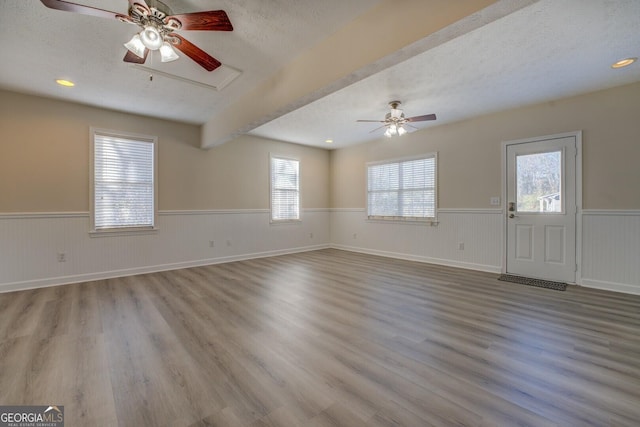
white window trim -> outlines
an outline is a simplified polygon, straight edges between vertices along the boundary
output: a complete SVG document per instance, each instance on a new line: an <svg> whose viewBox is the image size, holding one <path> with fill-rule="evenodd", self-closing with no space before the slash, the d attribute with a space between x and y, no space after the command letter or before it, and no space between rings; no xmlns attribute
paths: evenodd
<svg viewBox="0 0 640 427"><path fill-rule="evenodd" d="M269 156L269 166L268 164L269 172L269 214L270 224L273 225L300 224L302 221L303 210L302 212L302 194L301 171L302 167L300 159L295 157L279 155L270 153ZM272 167L272 160L274 159L293 160L298 162L298 214L298 219L273 219L273 201L272 196L273 192Z"/></svg>
<svg viewBox="0 0 640 427"><path fill-rule="evenodd" d="M91 237L115 236L149 234L155 234L158 230L157 224L158 216L158 148L157 137L154 136L90 127L89 160L90 168L89 172L90 188L90 228L89 233ZM97 134L132 139L153 143L154 163L153 167L154 181L154 214L153 227L130 227L103 229L95 229L95 198L94 153L95 135Z"/></svg>
<svg viewBox="0 0 640 427"><path fill-rule="evenodd" d="M430 152L417 155L398 158L388 159L366 163L365 172L365 200L366 204L365 209L366 221L384 223L395 223L438 226L438 200L439 196L438 179L438 166L439 168L438 152ZM371 166L415 160L425 159L426 158L434 158L435 162L434 169L434 187L435 191L434 206L434 216L426 218L406 217L395 217L373 216L369 216L369 184L368 180L369 170L369 166Z"/></svg>

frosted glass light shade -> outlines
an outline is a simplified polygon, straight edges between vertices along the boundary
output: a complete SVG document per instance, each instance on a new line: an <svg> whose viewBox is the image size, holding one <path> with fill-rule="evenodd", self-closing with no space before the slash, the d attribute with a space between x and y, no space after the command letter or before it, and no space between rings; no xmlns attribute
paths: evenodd
<svg viewBox="0 0 640 427"><path fill-rule="evenodd" d="M390 127L387 127L386 132L385 130L384 136L388 137L389 138L395 135L395 131Z"/></svg>
<svg viewBox="0 0 640 427"><path fill-rule="evenodd" d="M387 125L387 128L384 134L384 136L388 137L399 136L403 135L407 133L407 130L400 124L390 123L392 124Z"/></svg>
<svg viewBox="0 0 640 427"><path fill-rule="evenodd" d="M140 33L140 38L145 47L151 50L158 50L163 44L164 40L158 29L148 24Z"/></svg>
<svg viewBox="0 0 640 427"><path fill-rule="evenodd" d="M160 49L161 58L161 62L170 62L179 59L179 57L176 53L174 49L172 47L168 42L164 42Z"/></svg>
<svg viewBox="0 0 640 427"><path fill-rule="evenodd" d="M144 59L145 48L144 44L143 44L139 35L135 34L130 41L124 44L127 49L139 57Z"/></svg>

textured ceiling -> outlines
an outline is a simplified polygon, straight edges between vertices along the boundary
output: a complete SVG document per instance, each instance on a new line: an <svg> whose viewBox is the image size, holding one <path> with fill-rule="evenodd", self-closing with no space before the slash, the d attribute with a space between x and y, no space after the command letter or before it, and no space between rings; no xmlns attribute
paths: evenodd
<svg viewBox="0 0 640 427"><path fill-rule="evenodd" d="M241 75L220 92L158 74L150 81L148 72L121 61L127 51L123 45L137 32L139 27L108 19L49 9L38 0L1 0L0 5L0 88L59 98L123 111L200 124L210 119L216 112L273 73L300 53L376 4L379 0L271 0L267 1L245 0L162 0L175 14L224 9L235 27L233 32L181 31L181 35ZM217 82L217 75L228 70L217 70L209 74L179 52L181 59L173 63L162 64L161 70L193 80L196 75ZM126 14L128 6L127 0L67 0L84 5ZM54 79L64 77L74 80L76 86L71 90L55 86ZM159 58L151 56L144 66L159 67Z"/></svg>
<svg viewBox="0 0 640 427"><path fill-rule="evenodd" d="M382 119L389 110L387 102L401 99L406 117L437 113L438 121L415 123L418 128L439 125L490 113L640 81L640 62L619 70L610 69L610 65L621 58L640 56L638 29L640 25L640 0L542 0L406 60L257 128L252 131L254 135L329 148L337 148L381 137L385 129L369 133L380 126L376 123L356 123L356 119ZM325 139L334 139L333 144L327 146Z"/></svg>
<svg viewBox="0 0 640 427"><path fill-rule="evenodd" d="M406 116L437 113L438 121L418 124L420 129L480 115L620 85L640 81L640 64L613 71L609 64L621 58L640 55L637 32L640 27L640 0L501 0L485 10L362 69L347 77L349 84L327 86L318 97L297 101L295 108L282 111L275 120L258 122L249 130L252 135L335 149L381 137L382 131L371 133L376 123L356 123L356 119L383 119L390 100L401 99ZM234 32L183 32L182 35L225 64L209 75L186 57L168 65L153 57L144 65L161 71L156 73L121 62L126 51L123 45L136 31L136 27L115 21L48 9L37 0L1 0L0 5L0 88L52 97L134 113L199 124L206 123L239 98L330 35L379 5L402 5L405 0L237 0L162 0L176 13L225 9L234 25ZM82 4L126 14L127 0L73 0ZM70 78L78 84L71 90L54 85L55 78ZM328 138L335 140L331 146L323 142ZM213 87L229 85L218 91Z"/></svg>

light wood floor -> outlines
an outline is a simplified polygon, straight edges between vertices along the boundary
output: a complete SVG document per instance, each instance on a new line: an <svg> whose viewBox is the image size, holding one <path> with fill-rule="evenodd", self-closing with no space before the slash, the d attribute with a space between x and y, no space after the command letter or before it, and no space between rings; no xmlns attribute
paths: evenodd
<svg viewBox="0 0 640 427"><path fill-rule="evenodd" d="M313 252L74 285L0 294L0 404L64 404L67 426L287 426L640 426L640 297L571 287L565 293L497 281L494 275L333 250Z"/></svg>

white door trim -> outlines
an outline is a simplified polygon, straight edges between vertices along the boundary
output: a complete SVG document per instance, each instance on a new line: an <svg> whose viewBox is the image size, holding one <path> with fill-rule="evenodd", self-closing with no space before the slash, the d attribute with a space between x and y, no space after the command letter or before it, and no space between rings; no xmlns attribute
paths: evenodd
<svg viewBox="0 0 640 427"><path fill-rule="evenodd" d="M576 147L575 178L575 182L576 192L575 196L576 206L576 263L577 267L576 272L576 284L581 284L582 272L582 170L582 131L577 131L513 140L503 141L501 148L501 162L502 166L501 177L502 194L501 198L502 202L502 228L503 232L502 241L502 264L501 269L502 273L506 273L507 265L507 187L506 183L507 177L507 146L538 141L568 137L575 137Z"/></svg>

